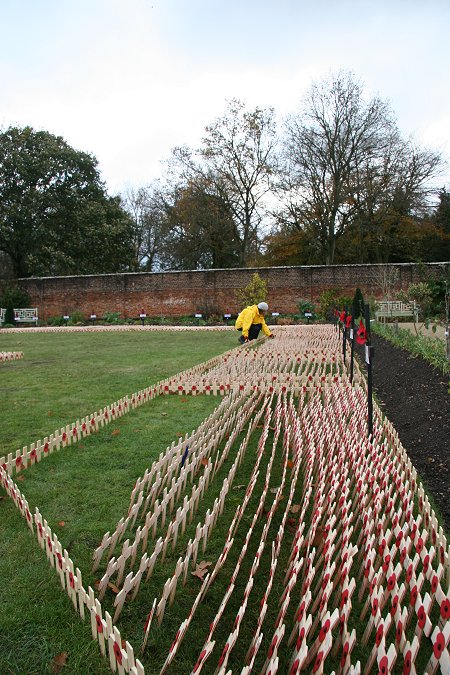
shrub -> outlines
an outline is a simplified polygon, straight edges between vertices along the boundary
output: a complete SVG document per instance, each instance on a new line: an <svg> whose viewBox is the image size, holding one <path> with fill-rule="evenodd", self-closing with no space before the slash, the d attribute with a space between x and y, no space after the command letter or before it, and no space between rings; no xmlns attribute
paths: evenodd
<svg viewBox="0 0 450 675"><path fill-rule="evenodd" d="M332 321L334 316L334 309L338 303L338 295L336 290L332 289L327 290L323 291L319 298L320 315L322 319L328 321Z"/></svg>
<svg viewBox="0 0 450 675"><path fill-rule="evenodd" d="M82 312L78 311L74 311L70 316L69 322L69 325L75 325L84 324L85 322L85 318Z"/></svg>
<svg viewBox="0 0 450 675"><path fill-rule="evenodd" d="M103 318L104 322L108 324L117 325L122 323L122 321L121 316L119 312L106 312Z"/></svg>
<svg viewBox="0 0 450 675"><path fill-rule="evenodd" d="M360 317L364 317L365 311L365 307L364 298L362 292L358 286L355 292L352 303L354 314L355 321Z"/></svg>
<svg viewBox="0 0 450 675"><path fill-rule="evenodd" d="M418 305L418 314L421 321L429 317L432 304L432 292L428 284L424 282L419 282L410 284L406 292L401 290L398 295L399 299L406 302L416 302Z"/></svg>
<svg viewBox="0 0 450 675"><path fill-rule="evenodd" d="M47 319L47 325L52 326L61 326L65 325L65 322L63 316L54 316Z"/></svg>
<svg viewBox="0 0 450 675"><path fill-rule="evenodd" d="M261 279L258 273L254 273L250 281L247 286L236 291L236 298L241 306L244 307L251 305L258 304L259 302L266 301L267 293L267 285L265 281Z"/></svg>
<svg viewBox="0 0 450 675"><path fill-rule="evenodd" d="M6 309L4 323L14 325L14 315L13 308L23 308L30 307L30 298L27 292L17 287L7 287L0 299L0 307L5 308Z"/></svg>

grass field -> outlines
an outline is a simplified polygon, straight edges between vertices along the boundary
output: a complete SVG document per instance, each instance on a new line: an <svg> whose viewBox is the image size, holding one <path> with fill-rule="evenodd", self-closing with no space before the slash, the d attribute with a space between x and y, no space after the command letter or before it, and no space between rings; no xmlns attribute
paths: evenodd
<svg viewBox="0 0 450 675"><path fill-rule="evenodd" d="M0 455L15 451L112 402L235 346L234 332L169 332L33 334L31 329L27 334L0 334L0 351L24 351L24 360L0 364ZM193 431L218 402L214 397L171 397L158 399L126 415L76 446L54 454L31 470L22 473L18 484L29 501L32 512L37 505L54 528L88 583L92 553L106 530L112 529L127 505L134 481L177 436ZM89 621L81 622L48 563L12 502L0 497L0 674L33 675L52 671L52 658L65 651L69 656L63 673L101 673L110 671L91 636Z"/></svg>

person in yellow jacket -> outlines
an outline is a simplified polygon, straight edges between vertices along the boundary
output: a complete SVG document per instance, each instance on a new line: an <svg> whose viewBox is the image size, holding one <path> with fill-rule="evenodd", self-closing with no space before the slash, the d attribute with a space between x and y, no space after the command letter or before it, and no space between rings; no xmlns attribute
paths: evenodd
<svg viewBox="0 0 450 675"><path fill-rule="evenodd" d="M262 329L264 334L268 337L272 338L274 337L266 324L264 316L268 309L268 305L264 302L259 302L261 303L249 306L242 310L236 320L235 326L238 331L242 331L242 334L239 339L239 343L244 343L250 340L256 339Z"/></svg>

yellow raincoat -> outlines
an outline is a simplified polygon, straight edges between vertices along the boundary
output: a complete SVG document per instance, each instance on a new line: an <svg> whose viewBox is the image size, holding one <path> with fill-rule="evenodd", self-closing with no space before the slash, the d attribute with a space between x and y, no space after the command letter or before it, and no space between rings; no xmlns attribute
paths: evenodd
<svg viewBox="0 0 450 675"><path fill-rule="evenodd" d="M244 338L248 337L250 326L254 324L261 324L262 331L268 338L271 334L271 333L265 322L264 315L259 310L257 304L249 306L242 310L237 319L235 325L236 329L242 329L242 334Z"/></svg>

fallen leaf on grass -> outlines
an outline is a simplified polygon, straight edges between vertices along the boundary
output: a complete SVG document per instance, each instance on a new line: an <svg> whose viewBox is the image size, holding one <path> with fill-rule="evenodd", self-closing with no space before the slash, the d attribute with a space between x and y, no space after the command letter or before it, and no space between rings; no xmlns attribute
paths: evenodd
<svg viewBox="0 0 450 675"><path fill-rule="evenodd" d="M111 436L117 436L121 433L120 430L121 429L114 429L111 434Z"/></svg>
<svg viewBox="0 0 450 675"><path fill-rule="evenodd" d="M166 416L169 414L165 412L163 412L162 411L161 416Z"/></svg>
<svg viewBox="0 0 450 675"><path fill-rule="evenodd" d="M243 485L237 485L232 488L236 490L238 489L242 489L247 486Z"/></svg>
<svg viewBox="0 0 450 675"><path fill-rule="evenodd" d="M64 527L65 525L65 521L60 521L56 524L60 527Z"/></svg>
<svg viewBox="0 0 450 675"><path fill-rule="evenodd" d="M66 662L68 657L68 652L62 652L53 657L51 664L51 672L55 674L61 673L63 668L66 666Z"/></svg>
<svg viewBox="0 0 450 675"><path fill-rule="evenodd" d="M113 593L117 594L121 591L120 590L117 586L110 582L108 582L108 588L110 588L113 592Z"/></svg>
<svg viewBox="0 0 450 675"><path fill-rule="evenodd" d="M16 476L16 480L19 481L23 481L25 480L25 476L22 474L20 474Z"/></svg>
<svg viewBox="0 0 450 675"><path fill-rule="evenodd" d="M49 410L47 414L47 415L51 417L52 416L54 415L53 411Z"/></svg>
<svg viewBox="0 0 450 675"><path fill-rule="evenodd" d="M325 536L326 532L324 527L319 527L316 532L312 541L312 545L315 547L319 546L323 540Z"/></svg>
<svg viewBox="0 0 450 675"><path fill-rule="evenodd" d="M287 521L288 526L292 527L296 527L298 523L298 521L294 518L288 518Z"/></svg>
<svg viewBox="0 0 450 675"><path fill-rule="evenodd" d="M293 468L294 464L292 460L288 460L287 463L287 467L289 468Z"/></svg>
<svg viewBox="0 0 450 675"><path fill-rule="evenodd" d="M207 466L208 464L209 463L207 458L202 458L201 463L203 466Z"/></svg>
<svg viewBox="0 0 450 675"><path fill-rule="evenodd" d="M179 400L183 403L184 403L188 402L188 398L182 398Z"/></svg>
<svg viewBox="0 0 450 675"><path fill-rule="evenodd" d="M193 576L197 576L199 578L203 581L204 578L208 571L208 567L212 564L210 561L201 561L201 562L197 564L195 570L191 573Z"/></svg>
<svg viewBox="0 0 450 675"><path fill-rule="evenodd" d="M301 505L299 504L293 504L290 509L290 512L295 514L299 512L301 508Z"/></svg>

